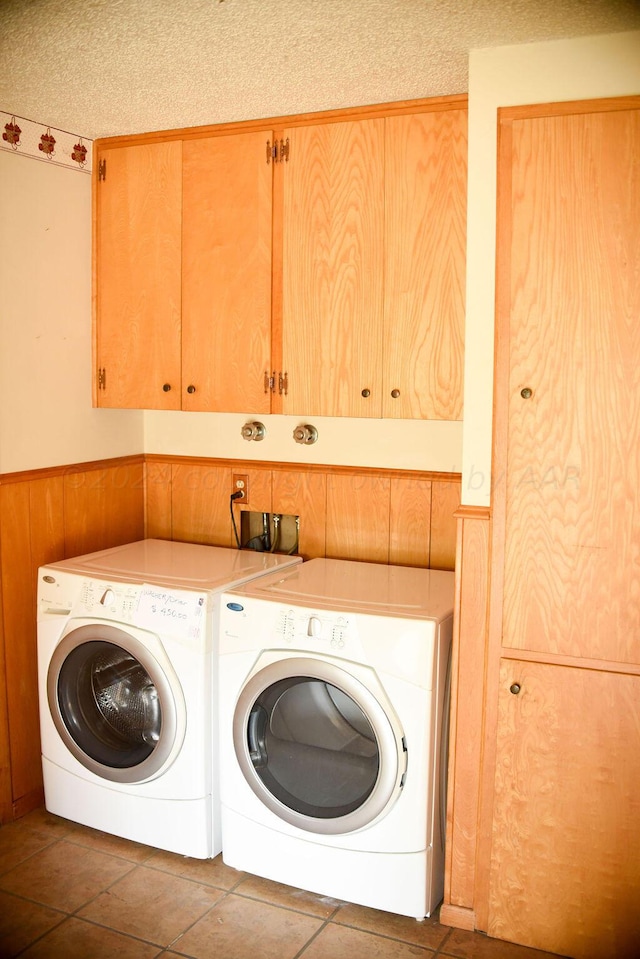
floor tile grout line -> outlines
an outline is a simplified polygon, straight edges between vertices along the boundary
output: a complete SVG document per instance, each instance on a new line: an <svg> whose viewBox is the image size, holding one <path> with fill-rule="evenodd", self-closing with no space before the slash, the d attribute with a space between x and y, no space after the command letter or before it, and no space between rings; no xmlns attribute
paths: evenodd
<svg viewBox="0 0 640 959"><path fill-rule="evenodd" d="M314 942L321 933L331 922L331 917L330 917L323 921L319 927L309 938L297 953L291 959L300 959L313 942Z"/></svg>

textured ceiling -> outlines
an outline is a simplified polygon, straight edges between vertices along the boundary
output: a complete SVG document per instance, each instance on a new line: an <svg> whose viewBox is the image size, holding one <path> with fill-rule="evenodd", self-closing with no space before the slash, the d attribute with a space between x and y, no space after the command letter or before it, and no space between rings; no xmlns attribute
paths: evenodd
<svg viewBox="0 0 640 959"><path fill-rule="evenodd" d="M0 0L0 110L89 138L326 109L411 98L467 92L469 49L625 31L640 28L640 0Z"/></svg>

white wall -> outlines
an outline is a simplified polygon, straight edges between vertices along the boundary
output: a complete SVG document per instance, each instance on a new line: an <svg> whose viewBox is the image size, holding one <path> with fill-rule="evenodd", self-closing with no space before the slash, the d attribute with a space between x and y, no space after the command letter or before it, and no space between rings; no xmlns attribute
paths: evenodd
<svg viewBox="0 0 640 959"><path fill-rule="evenodd" d="M464 504L486 506L490 503L495 278L497 108L503 106L640 94L640 31L603 36L472 51L470 57L469 102L469 177L467 247L467 303L465 357L465 418L463 430L463 469L462 500Z"/></svg>
<svg viewBox="0 0 640 959"><path fill-rule="evenodd" d="M0 474L137 453L143 450L143 421L141 412L93 410L91 404L91 177L83 171L71 169L0 150Z"/></svg>
<svg viewBox="0 0 640 959"><path fill-rule="evenodd" d="M462 423L316 417L270 416L257 417L249 411L245 414L222 414L145 412L145 452L203 456L211 456L302 463L312 463L461 472ZM311 423L318 431L318 441L307 447L294 442L292 433L295 427L303 423ZM249 442L240 437L242 424L255 419L265 424L266 436L261 442Z"/></svg>

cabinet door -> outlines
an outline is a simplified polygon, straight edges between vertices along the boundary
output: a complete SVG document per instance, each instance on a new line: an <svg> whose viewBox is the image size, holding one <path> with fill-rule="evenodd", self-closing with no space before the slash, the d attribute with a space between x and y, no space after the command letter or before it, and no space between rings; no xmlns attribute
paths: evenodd
<svg viewBox="0 0 640 959"><path fill-rule="evenodd" d="M383 183L384 157L384 119L329 123L285 130L290 142L290 160L283 165L284 214L283 227L283 368L288 375L288 392L283 401L283 412L311 415L381 416L381 391L384 196Z"/></svg>
<svg viewBox="0 0 640 959"><path fill-rule="evenodd" d="M272 225L272 166L266 159L267 132L254 132L187 141L183 146L183 259L182 342L183 376L182 407L186 410L269 413L270 393L264 379L270 368Z"/></svg>
<svg viewBox="0 0 640 959"><path fill-rule="evenodd" d="M513 660L501 663L489 921L489 935L578 959L609 956L632 959L640 941L640 913L638 909L640 844L640 676L636 676Z"/></svg>
<svg viewBox="0 0 640 959"><path fill-rule="evenodd" d="M635 109L513 120L504 134L504 167L512 185L504 199L505 223L501 253L500 365L507 364L499 375L507 418L508 452L506 478L503 643L511 647L628 663L640 663L637 638L640 633L640 565L638 561L640 537L640 284L640 111Z"/></svg>
<svg viewBox="0 0 640 959"><path fill-rule="evenodd" d="M181 217L181 142L173 142L118 147L107 151L98 159L106 159L106 179L96 182L96 248L94 253L96 274L96 367L103 371L103 386L97 383L97 406L131 408L180 409Z"/></svg>
<svg viewBox="0 0 640 959"><path fill-rule="evenodd" d="M385 122L385 215L383 389L383 415L387 417L457 420L462 419L466 233L467 110L450 110L389 118Z"/></svg>

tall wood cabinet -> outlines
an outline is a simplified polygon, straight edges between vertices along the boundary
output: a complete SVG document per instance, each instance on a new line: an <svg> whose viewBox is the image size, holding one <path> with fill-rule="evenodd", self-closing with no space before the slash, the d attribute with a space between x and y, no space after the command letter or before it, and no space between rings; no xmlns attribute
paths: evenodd
<svg viewBox="0 0 640 959"><path fill-rule="evenodd" d="M453 97L97 141L94 188L95 404L101 406L241 412L449 419L461 419L464 308L467 115L465 98Z"/></svg>
<svg viewBox="0 0 640 959"><path fill-rule="evenodd" d="M640 929L640 427L640 97L502 110L500 121L496 401L489 666L485 710L485 778L478 844L479 886L477 910L480 926L492 935L580 959L610 954L622 959L636 955Z"/></svg>

